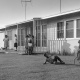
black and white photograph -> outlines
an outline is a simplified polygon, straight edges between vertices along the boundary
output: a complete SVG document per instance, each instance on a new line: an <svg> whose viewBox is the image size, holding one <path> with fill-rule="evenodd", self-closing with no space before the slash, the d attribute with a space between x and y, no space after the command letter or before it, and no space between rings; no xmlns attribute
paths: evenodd
<svg viewBox="0 0 80 80"><path fill-rule="evenodd" d="M80 0L0 0L0 80L80 80Z"/></svg>

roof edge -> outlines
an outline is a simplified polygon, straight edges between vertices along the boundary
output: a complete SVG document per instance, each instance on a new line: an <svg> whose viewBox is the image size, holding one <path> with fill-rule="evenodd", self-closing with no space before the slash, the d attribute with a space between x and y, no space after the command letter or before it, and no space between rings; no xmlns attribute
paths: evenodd
<svg viewBox="0 0 80 80"><path fill-rule="evenodd" d="M44 17L41 19L47 19L52 17L56 17L66 15L74 13L80 12L80 8L78 9L72 10L64 12L63 12L56 14Z"/></svg>

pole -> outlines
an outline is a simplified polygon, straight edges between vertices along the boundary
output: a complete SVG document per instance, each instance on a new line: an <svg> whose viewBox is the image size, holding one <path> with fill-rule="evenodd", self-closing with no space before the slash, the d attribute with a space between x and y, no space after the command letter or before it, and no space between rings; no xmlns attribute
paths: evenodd
<svg viewBox="0 0 80 80"><path fill-rule="evenodd" d="M25 1L25 21L26 19L26 0Z"/></svg>
<svg viewBox="0 0 80 80"><path fill-rule="evenodd" d="M21 4L22 2L25 3L25 21L26 19L26 7L28 2L31 2L31 0L27 1L28 0L21 0Z"/></svg>
<svg viewBox="0 0 80 80"><path fill-rule="evenodd" d="M61 0L60 1L60 14L61 12Z"/></svg>

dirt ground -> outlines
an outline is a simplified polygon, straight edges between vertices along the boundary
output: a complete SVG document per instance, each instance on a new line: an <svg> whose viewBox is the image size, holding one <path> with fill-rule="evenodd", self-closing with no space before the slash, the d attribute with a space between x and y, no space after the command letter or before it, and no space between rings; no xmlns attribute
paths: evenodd
<svg viewBox="0 0 80 80"><path fill-rule="evenodd" d="M42 55L22 55L11 53L13 54L8 53L10 54L0 54L0 80L80 80L80 66L78 65L74 65L74 56L60 56L62 60L63 60L67 63L65 65L61 65L49 64L49 63L45 65L43 64L45 60L44 56Z"/></svg>

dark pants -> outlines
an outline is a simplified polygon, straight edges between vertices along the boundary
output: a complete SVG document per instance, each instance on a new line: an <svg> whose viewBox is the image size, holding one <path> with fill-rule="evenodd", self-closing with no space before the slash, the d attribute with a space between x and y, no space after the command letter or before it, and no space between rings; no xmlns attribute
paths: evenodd
<svg viewBox="0 0 80 80"><path fill-rule="evenodd" d="M64 62L57 56L54 56L54 57L53 61L57 63L59 60L60 63Z"/></svg>
<svg viewBox="0 0 80 80"><path fill-rule="evenodd" d="M28 51L29 49L28 53L31 55L33 51L33 47L28 47Z"/></svg>
<svg viewBox="0 0 80 80"><path fill-rule="evenodd" d="M14 48L15 46L17 51L17 43L14 43Z"/></svg>

